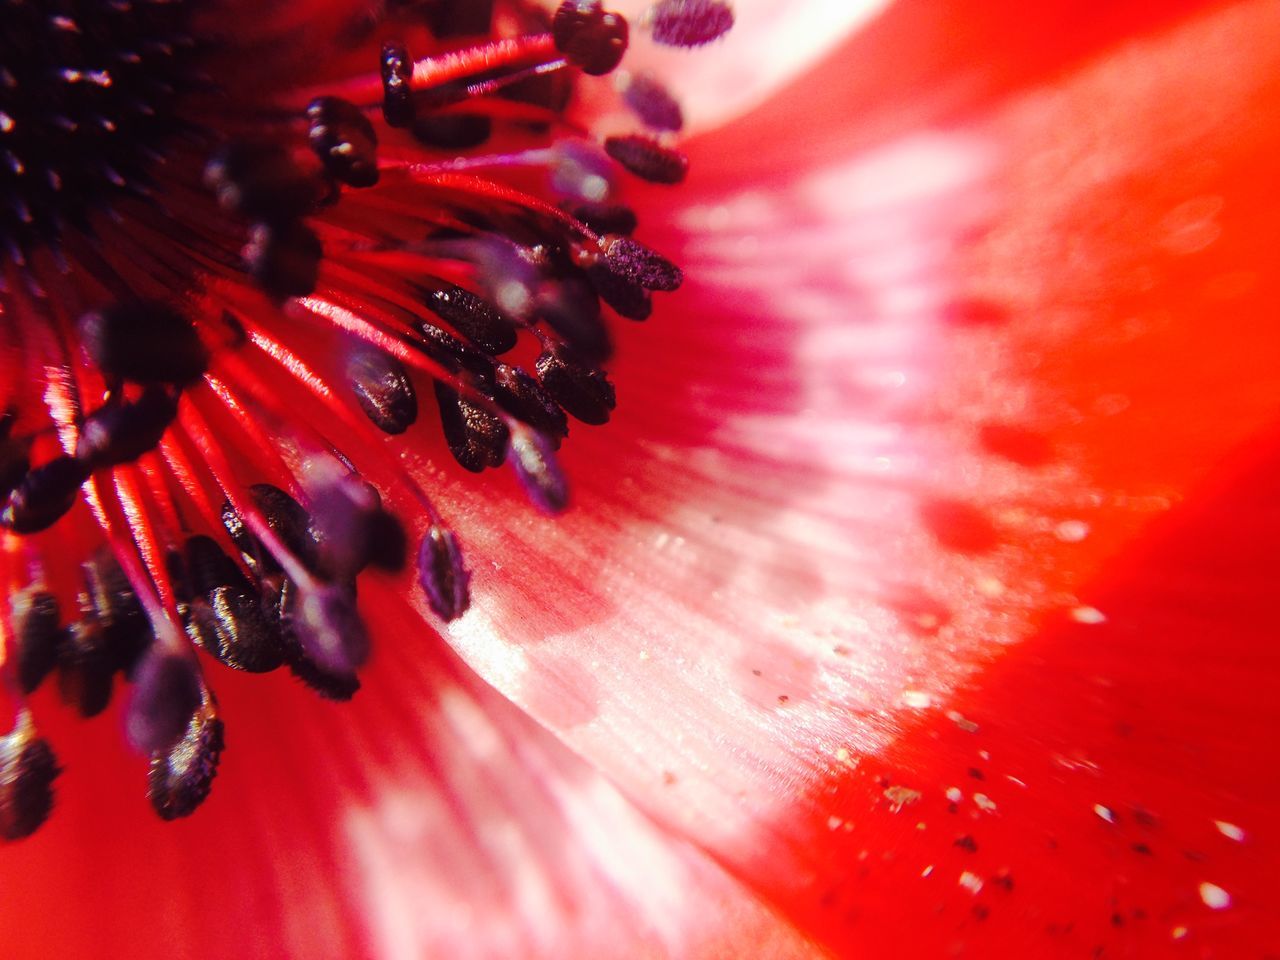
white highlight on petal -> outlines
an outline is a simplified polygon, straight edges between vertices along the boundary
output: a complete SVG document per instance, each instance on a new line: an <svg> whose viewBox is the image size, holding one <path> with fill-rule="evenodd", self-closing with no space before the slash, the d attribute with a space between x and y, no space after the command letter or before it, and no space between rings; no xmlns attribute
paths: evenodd
<svg viewBox="0 0 1280 960"><path fill-rule="evenodd" d="M1230 822L1215 819L1214 824L1217 830L1224 836L1236 842L1244 842L1246 835L1244 829Z"/></svg>
<svg viewBox="0 0 1280 960"><path fill-rule="evenodd" d="M1231 906L1231 898L1228 892L1215 884L1208 882L1202 882L1199 886L1199 894L1202 901L1209 909L1220 910Z"/></svg>
<svg viewBox="0 0 1280 960"><path fill-rule="evenodd" d="M1106 622L1107 618L1104 613L1096 608L1089 606L1079 606L1072 609L1070 613L1071 619L1079 623L1089 625L1096 625Z"/></svg>
<svg viewBox="0 0 1280 960"><path fill-rule="evenodd" d="M643 30L634 30L626 67L651 71L657 75L674 78L673 91L678 95L686 120L685 132L698 132L724 123L752 109L840 45L848 36L890 5L888 0L792 0L782 3L772 0L734 0L735 26L724 38L706 47L690 50L664 48L649 41ZM636 25L653 0L618 0L609 6L628 16Z"/></svg>

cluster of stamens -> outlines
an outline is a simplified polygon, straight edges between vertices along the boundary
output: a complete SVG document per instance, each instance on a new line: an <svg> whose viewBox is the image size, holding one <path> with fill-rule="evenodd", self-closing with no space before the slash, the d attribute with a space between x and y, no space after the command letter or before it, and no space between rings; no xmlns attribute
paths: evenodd
<svg viewBox="0 0 1280 960"><path fill-rule="evenodd" d="M0 836L25 837L48 816L58 765L26 699L53 676L64 701L86 718L107 709L117 674L132 686L124 717L127 740L150 758L148 796L162 818L189 815L208 795L223 745L222 718L196 649L236 671L263 672L284 667L328 699L352 697L372 643L357 607L357 582L367 569L393 574L411 564L428 607L445 623L468 610L469 579L458 538L427 492L400 468L394 446L416 426L420 387L430 384L446 449L467 472L509 464L532 503L549 514L565 509L569 493L555 456L572 420L606 423L616 399L604 367L612 346L601 303L629 320L649 317L652 292L675 290L683 277L674 264L632 237L638 220L608 195L618 169L659 184L682 181L688 163L667 141L682 124L679 106L653 77L631 76L617 88L647 132L594 140L564 112L573 77L614 72L628 47L630 25L596 0L565 0L551 16L521 0L497 0L508 34L468 45L465 38L497 23L491 2L399 3L347 28L352 36L397 25L431 52L416 58L406 39L383 42L364 72L305 88L293 83L249 104L219 85L216 66L235 38L204 48L200 14L189 0L1 1L0 110L0 310L7 391L0 408L0 522L8 605L3 614L3 673L18 719L0 743ZM721 0L659 0L641 24L662 44L697 47L725 33L733 19Z"/></svg>

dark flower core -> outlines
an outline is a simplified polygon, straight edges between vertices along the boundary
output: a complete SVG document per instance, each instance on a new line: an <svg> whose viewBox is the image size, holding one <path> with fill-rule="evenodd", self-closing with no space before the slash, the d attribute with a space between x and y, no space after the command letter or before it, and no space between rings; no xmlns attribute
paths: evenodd
<svg viewBox="0 0 1280 960"><path fill-rule="evenodd" d="M5 582L3 669L17 719L0 744L0 831L9 840L32 833L51 811L57 764L26 697L53 676L65 703L85 717L106 709L118 673L132 688L123 726L131 744L150 757L149 800L164 819L190 815L208 795L223 747L223 720L205 671L210 660L247 673L286 667L325 698L351 698L374 643L360 616L357 584L414 563L424 602L442 622L464 616L471 599L462 542L425 490L399 467L394 444L422 444L419 414L435 402L439 433L457 466L473 473L508 463L534 506L550 514L565 509L570 493L554 455L575 421L603 425L616 402L605 368L612 346L604 309L637 321L651 312L651 291L675 290L683 278L677 266L632 237L637 216L608 197L622 172L669 184L684 178L685 158L666 142L679 106L650 91L637 115L655 131L595 141L568 112L576 85L617 68L629 46L629 23L594 0L568 0L552 13L524 0L395 0L376 7L314 0L268 18L231 0L0 0L0 389L0 534ZM707 8L664 4L645 22L678 46L708 40Z"/></svg>

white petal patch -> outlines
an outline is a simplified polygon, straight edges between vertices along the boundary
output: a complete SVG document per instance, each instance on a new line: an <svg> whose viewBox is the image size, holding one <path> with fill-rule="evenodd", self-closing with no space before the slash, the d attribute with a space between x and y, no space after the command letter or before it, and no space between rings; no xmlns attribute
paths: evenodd
<svg viewBox="0 0 1280 960"><path fill-rule="evenodd" d="M686 117L686 131L695 133L724 123L754 108L844 42L849 35L890 5L888 0L794 0L782 4L773 0L734 0L735 26L725 37L708 46L691 50L665 48L653 43L638 25L652 0L621 0L608 5L627 15L633 22L632 45L624 65L629 69L648 70L659 76L676 78L679 85L672 88L679 97Z"/></svg>

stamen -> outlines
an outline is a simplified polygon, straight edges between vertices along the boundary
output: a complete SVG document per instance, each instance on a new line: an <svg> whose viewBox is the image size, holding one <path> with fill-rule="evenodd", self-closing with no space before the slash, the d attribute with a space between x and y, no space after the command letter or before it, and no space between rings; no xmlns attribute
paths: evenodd
<svg viewBox="0 0 1280 960"><path fill-rule="evenodd" d="M535 431L521 430L512 435L510 446L512 464L523 488L533 503L544 512L552 515L562 512L568 504L568 486L557 462L551 445L545 437Z"/></svg>
<svg viewBox="0 0 1280 960"><path fill-rule="evenodd" d="M142 660L134 677L134 691L126 717L126 734L132 745L140 751L150 753L168 748L185 734L190 718L202 701L202 686L195 660L188 654L175 654L154 650Z"/></svg>
<svg viewBox="0 0 1280 960"><path fill-rule="evenodd" d="M13 651L19 688L24 694L32 693L55 667L64 632L59 620L59 606L56 596L48 591L31 586L13 595L11 599Z"/></svg>
<svg viewBox="0 0 1280 960"><path fill-rule="evenodd" d="M372 423L385 433L395 436L404 433L418 418L418 405L416 392L403 365L393 357L374 348L361 346L353 350L346 367L346 375L361 408Z"/></svg>
<svg viewBox="0 0 1280 960"><path fill-rule="evenodd" d="M46 820L53 806L52 782L61 771L48 743L37 735L29 713L22 711L12 732L0 738L0 838L10 841L29 836Z"/></svg>
<svg viewBox="0 0 1280 960"><path fill-rule="evenodd" d="M92 471L134 461L157 446L177 413L177 398L154 384L147 387L137 401L126 401L116 398L88 417L82 427L74 456Z"/></svg>
<svg viewBox="0 0 1280 960"><path fill-rule="evenodd" d="M379 178L376 151L378 140L372 124L359 108L347 101L336 97L320 97L312 101L306 111L310 124L308 137L311 147L330 175L349 186L362 188L375 186Z"/></svg>
<svg viewBox="0 0 1280 960"><path fill-rule="evenodd" d="M221 149L209 160L204 171L204 182L214 192L222 208L251 220L270 222L292 221L306 214L323 194L323 187L317 178L306 174L283 147L269 143L235 142Z"/></svg>
<svg viewBox="0 0 1280 960"><path fill-rule="evenodd" d="M288 494L271 484L261 483L248 487L249 500L258 510L270 529L284 546L290 556L295 557L307 568L314 567L315 545L310 533L310 518L304 508ZM247 524L231 501L227 499L222 506L222 522L250 571L256 576L260 577L281 571L281 559L267 549Z"/></svg>
<svg viewBox="0 0 1280 960"><path fill-rule="evenodd" d="M564 413L537 381L522 369L505 364L500 364L495 368L494 397L502 408L543 435L553 448L559 448L561 438L568 435L567 420Z"/></svg>
<svg viewBox="0 0 1280 960"><path fill-rule="evenodd" d="M323 672L335 674L352 674L367 661L370 649L369 639L363 623L356 611L354 592L345 587L331 584L323 584L313 588L300 587L291 593L285 608L289 628L309 660Z"/></svg>
<svg viewBox="0 0 1280 960"><path fill-rule="evenodd" d="M565 54L569 60L589 75L601 75L609 73L619 64L627 48L628 38L628 24L622 16L603 10L601 0L564 0L557 9L553 18L552 31L556 48Z"/></svg>
<svg viewBox="0 0 1280 960"><path fill-rule="evenodd" d="M446 622L455 620L465 612L469 605L469 574L464 565L460 549L452 532L433 524L423 541L418 556L418 576L432 610Z"/></svg>
<svg viewBox="0 0 1280 960"><path fill-rule="evenodd" d="M666 45L680 47L692 47L704 45L722 36L733 27L734 17L731 6L722 0L658 0L647 17L654 41Z"/></svg>
<svg viewBox="0 0 1280 960"><path fill-rule="evenodd" d="M658 80L646 75L628 75L619 85L624 101L646 126L658 131L677 132L682 129L684 122L683 113L679 103Z"/></svg>
<svg viewBox="0 0 1280 960"><path fill-rule="evenodd" d="M424 305L469 340L490 354L499 355L512 349L516 344L517 337L513 324L485 300L458 286L451 286L444 289L432 291L422 300Z"/></svg>
<svg viewBox="0 0 1280 960"><path fill-rule="evenodd" d="M207 368L208 357L197 333L189 318L166 304L154 301L135 301L84 314L78 325L80 340L91 360L103 374L139 383L156 383L182 386L199 378Z"/></svg>
<svg viewBox="0 0 1280 960"><path fill-rule="evenodd" d="M278 622L273 622L264 610L261 599L233 561L212 538L200 535L189 538L185 545L186 571L191 591L184 620L187 632L194 642L227 666L250 672L266 672L281 666L285 660Z"/></svg>
<svg viewBox="0 0 1280 960"><path fill-rule="evenodd" d="M323 254L321 243L313 230L298 221L285 221L274 223L257 223L252 227L248 242L242 252L245 263L254 282L270 297L278 302L310 294L316 286L320 262Z"/></svg>
<svg viewBox="0 0 1280 960"><path fill-rule="evenodd" d="M564 410L584 423L598 425L606 423L616 404L615 391L604 372L579 361L567 349L554 347L541 353L536 362L536 368L541 384Z"/></svg>
<svg viewBox="0 0 1280 960"><path fill-rule="evenodd" d="M212 697L206 691L202 702L189 718L181 738L166 749L151 754L148 772L148 797L157 814L163 819L170 820L190 816L209 795L224 744L223 723L219 717Z"/></svg>
<svg viewBox="0 0 1280 960"><path fill-rule="evenodd" d="M388 41L383 45L380 60L383 95L382 113L385 120L390 127L407 127L414 118L412 94L413 63L405 46L397 41Z"/></svg>
<svg viewBox="0 0 1280 960"><path fill-rule="evenodd" d="M488 467L498 467L504 462L509 433L506 425L494 414L459 395L457 390L437 380L434 386L442 427L448 446L456 461L464 468L476 474Z"/></svg>
<svg viewBox="0 0 1280 960"><path fill-rule="evenodd" d="M74 457L60 456L30 471L10 494L8 501L0 513L0 524L16 533L28 534L47 529L71 509L77 498L80 487L89 476L88 465Z"/></svg>
<svg viewBox="0 0 1280 960"><path fill-rule="evenodd" d="M196 87L191 0L169 0L140 16L129 4L77 5L75 15L49 21L39 4L18 3L0 38L0 164L20 179L0 189L0 247L11 259L0 280L0 313L15 319L0 345L0 524L13 534L39 532L63 518L59 541L8 537L10 684L25 697L55 671L62 699L86 718L106 709L119 673L131 684L124 734L149 757L147 797L163 819L190 815L208 794L223 748L223 724L193 646L232 669L257 673L284 667L327 699L350 699L372 643L355 601L361 575L402 571L413 530L417 579L432 612L446 623L466 614L471 582L459 538L405 466L429 452L411 446L421 383L431 382L445 444L462 469L476 472L508 462L533 505L551 515L566 508L570 492L554 455L570 423L604 424L617 401L603 365L613 349L608 308L631 320L650 315L651 293L680 286L680 268L632 237L637 216L610 201L618 166L658 184L683 180L688 162L664 140L632 133L603 140L566 109L575 84L616 69L628 46L629 23L598 0L565 0L550 18L525 4L502 6L498 30L519 34L413 60L398 40L369 50L364 73L309 90L290 77L253 103L235 101L238 81ZM29 834L49 812L56 762L23 707L13 733L0 740L0 836ZM658 1L645 24L659 41L687 46L710 42L733 20L726 3ZM491 0L430 0L414 45L493 29ZM679 130L680 107L655 80L627 74L598 93L620 97L652 131ZM405 13L383 4L344 26L352 44ZM106 67L82 61L88 39L105 45ZM200 67L234 66L219 50L199 52ZM81 570L50 565L58 550L78 560ZM319 344L339 351L335 363L307 354Z"/></svg>
<svg viewBox="0 0 1280 960"><path fill-rule="evenodd" d="M677 289L683 281L683 275L679 268L665 258L629 237L605 238L602 244L608 265L614 273L649 290L670 291Z"/></svg>
<svg viewBox="0 0 1280 960"><path fill-rule="evenodd" d="M628 170L641 178L654 183L674 185L683 181L687 173L688 161L684 155L663 146L653 139L640 135L626 135L607 138L604 143L605 151Z"/></svg>

